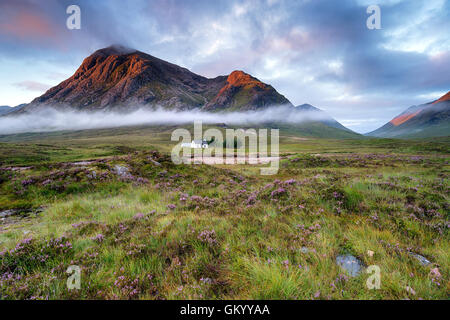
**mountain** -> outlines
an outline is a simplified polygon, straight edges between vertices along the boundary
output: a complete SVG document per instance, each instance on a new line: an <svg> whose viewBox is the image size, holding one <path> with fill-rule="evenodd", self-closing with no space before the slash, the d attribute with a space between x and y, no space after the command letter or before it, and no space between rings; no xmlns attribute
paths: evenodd
<svg viewBox="0 0 450 320"><path fill-rule="evenodd" d="M213 111L226 110L251 110L275 104L291 104L288 100L277 92L274 88L241 71L234 71L228 76L221 76L210 79L193 73L189 70L139 51L125 48L120 46L113 46L96 51L85 59L81 65L71 77L50 89L46 93L32 101L23 111L28 111L38 109L44 106L68 107L86 110L108 109L127 110L139 107L161 107L165 109L182 110L197 108Z"/></svg>
<svg viewBox="0 0 450 320"><path fill-rule="evenodd" d="M450 136L450 91L438 99L432 102L416 106L412 106L386 124L372 132L366 134L370 136L396 138L420 138L444 136Z"/></svg>
<svg viewBox="0 0 450 320"><path fill-rule="evenodd" d="M14 107L6 106L0 106L0 115L5 115L10 113L14 111L20 110L23 107L27 105L25 104L21 104L19 105Z"/></svg>
<svg viewBox="0 0 450 320"><path fill-rule="evenodd" d="M12 111L12 108L8 106L0 106L0 115L10 113L8 112Z"/></svg>
<svg viewBox="0 0 450 320"><path fill-rule="evenodd" d="M310 116L311 120L315 119L324 124L331 127L344 130L351 132L353 132L334 119L325 112L324 111L309 104L304 104L294 107L301 112L306 113Z"/></svg>
<svg viewBox="0 0 450 320"><path fill-rule="evenodd" d="M49 105L58 107L65 106L73 108L87 110L131 108L139 106L153 106L157 105L169 109L182 109L197 108L206 104L225 83L226 77L209 79L195 74L186 69L157 58L139 51L129 49L119 46L113 46L96 51L85 59L73 75L31 102L24 110L27 111Z"/></svg>
<svg viewBox="0 0 450 320"><path fill-rule="evenodd" d="M204 106L203 109L209 111L214 111L226 109L233 110L254 110L262 107L266 107L276 105L293 105L284 96L280 94L271 86L266 84L246 73L238 70L233 72L227 77L225 85L220 90L217 95Z"/></svg>
<svg viewBox="0 0 450 320"><path fill-rule="evenodd" d="M435 104L441 102L450 101L450 91L448 92L440 98L434 101L433 104Z"/></svg>
<svg viewBox="0 0 450 320"><path fill-rule="evenodd" d="M34 112L50 106L58 110L71 109L87 111L105 110L110 111L129 112L141 108L152 108L159 107L169 110L189 110L193 109L213 112L246 111L258 110L274 106L288 108L289 112L293 110L304 113L300 118L306 119L311 116L310 122L315 124L320 123L312 132L329 132L319 129L324 126L331 127L333 132L338 136L336 129L346 131L345 136L349 133L357 135L339 123L321 110L306 104L294 107L288 99L279 93L270 85L240 70L233 71L227 76L220 76L213 78L207 78L196 74L184 68L139 51L115 45L98 50L86 58L72 76L46 92L21 109L10 112L9 116ZM301 126L305 126L304 120Z"/></svg>

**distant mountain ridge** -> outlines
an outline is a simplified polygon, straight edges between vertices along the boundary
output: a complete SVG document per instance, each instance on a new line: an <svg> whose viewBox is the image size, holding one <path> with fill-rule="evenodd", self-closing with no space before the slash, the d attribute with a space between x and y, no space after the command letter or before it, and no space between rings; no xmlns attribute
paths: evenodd
<svg viewBox="0 0 450 320"><path fill-rule="evenodd" d="M25 106L27 105L25 104L21 104L19 105L14 107L6 106L0 106L0 115L5 115L10 113L14 111L18 111L19 110Z"/></svg>
<svg viewBox="0 0 450 320"><path fill-rule="evenodd" d="M381 127L366 134L370 136L396 138L420 138L444 136L450 136L450 91L438 99L432 102L416 106L412 106Z"/></svg>
<svg viewBox="0 0 450 320"><path fill-rule="evenodd" d="M325 112L324 111L309 104L304 104L294 107L298 110L302 112L309 112L313 117L315 113L321 117L321 122L331 127L348 131L353 132L353 131L347 128L330 116Z"/></svg>
<svg viewBox="0 0 450 320"><path fill-rule="evenodd" d="M12 111L12 108L9 106L0 106L0 115L10 113L8 112Z"/></svg>

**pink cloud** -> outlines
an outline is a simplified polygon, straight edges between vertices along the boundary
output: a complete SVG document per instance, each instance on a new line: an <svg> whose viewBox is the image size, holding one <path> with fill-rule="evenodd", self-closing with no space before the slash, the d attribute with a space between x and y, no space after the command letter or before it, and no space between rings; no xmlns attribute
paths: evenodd
<svg viewBox="0 0 450 320"><path fill-rule="evenodd" d="M15 12L4 16L8 18L4 22L0 23L0 33L3 34L21 38L21 39L34 38L52 38L56 36L55 28L46 18L35 13L23 11Z"/></svg>

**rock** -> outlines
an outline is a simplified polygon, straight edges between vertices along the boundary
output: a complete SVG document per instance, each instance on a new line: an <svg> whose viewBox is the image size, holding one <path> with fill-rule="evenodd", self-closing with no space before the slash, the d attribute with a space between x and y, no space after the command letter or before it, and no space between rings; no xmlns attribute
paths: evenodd
<svg viewBox="0 0 450 320"><path fill-rule="evenodd" d="M16 210L6 210L1 212L0 213L0 218L4 218L18 214Z"/></svg>
<svg viewBox="0 0 450 320"><path fill-rule="evenodd" d="M0 218L4 219L12 216L28 216L33 214L35 215L43 211L42 207L37 209L11 209L3 211L0 212Z"/></svg>
<svg viewBox="0 0 450 320"><path fill-rule="evenodd" d="M78 166L84 166L92 164L95 161L81 161L77 162L74 162L70 163L71 165Z"/></svg>
<svg viewBox="0 0 450 320"><path fill-rule="evenodd" d="M6 167L0 168L0 170L4 170L17 171L21 172L22 171L28 170L34 168L30 166L26 167Z"/></svg>
<svg viewBox="0 0 450 320"><path fill-rule="evenodd" d="M19 171L19 172L32 169L34 167L29 166L27 167L14 167L10 169L13 171Z"/></svg>
<svg viewBox="0 0 450 320"><path fill-rule="evenodd" d="M121 177L125 177L128 176L129 169L126 167L118 165L117 164L114 168L116 174Z"/></svg>
<svg viewBox="0 0 450 320"><path fill-rule="evenodd" d="M423 256L416 253L410 252L408 253L417 260L418 260L421 265L426 266L430 265L431 263L430 261Z"/></svg>
<svg viewBox="0 0 450 320"><path fill-rule="evenodd" d="M96 179L97 177L97 173L94 169L93 171L89 171L91 172L87 175L88 177L88 178L92 179Z"/></svg>
<svg viewBox="0 0 450 320"><path fill-rule="evenodd" d="M150 158L149 157L149 161L151 161L154 165L159 166L160 166L162 165L158 162Z"/></svg>
<svg viewBox="0 0 450 320"><path fill-rule="evenodd" d="M35 217L41 212L42 212L44 208L30 209L20 208L22 209L12 209L0 212L0 223L3 227L0 227L0 233L7 229L5 227L33 219ZM25 230L24 234L31 232Z"/></svg>
<svg viewBox="0 0 450 320"><path fill-rule="evenodd" d="M354 277L358 276L361 272L363 268L362 262L358 259L352 255L346 254L348 255L338 255L336 258L336 263L341 267L348 272L350 276Z"/></svg>

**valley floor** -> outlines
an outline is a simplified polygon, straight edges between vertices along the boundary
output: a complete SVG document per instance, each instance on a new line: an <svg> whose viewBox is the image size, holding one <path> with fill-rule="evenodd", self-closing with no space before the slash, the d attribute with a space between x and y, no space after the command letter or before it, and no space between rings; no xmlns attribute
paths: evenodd
<svg viewBox="0 0 450 320"><path fill-rule="evenodd" d="M152 134L151 129L121 130L6 137L0 137L0 251L0 299L448 299L450 291L449 184L450 143L448 139L437 141L408 141L377 139L347 140L303 139L281 136L281 168L276 176L259 176L259 165L174 165L168 153L170 149L164 134ZM75 265L81 269L80 289L67 290L68 267ZM368 266L378 266L380 271L380 289L369 289L366 282L372 274L365 273ZM337 263L343 256L352 258L363 268L352 276Z"/></svg>

